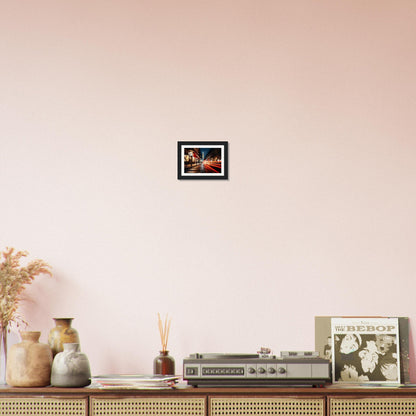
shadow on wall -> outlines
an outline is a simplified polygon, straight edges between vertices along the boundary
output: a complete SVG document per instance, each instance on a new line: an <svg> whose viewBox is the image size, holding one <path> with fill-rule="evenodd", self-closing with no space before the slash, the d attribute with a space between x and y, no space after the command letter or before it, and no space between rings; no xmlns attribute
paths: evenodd
<svg viewBox="0 0 416 416"><path fill-rule="evenodd" d="M43 276L37 278L23 293L20 311L23 319L28 323L27 327L18 328L22 330L43 330L41 334L40 342L47 342L49 330L55 326L53 318L62 317L71 317L77 307L74 303L78 298L81 303L79 294L81 289L76 285L74 285L74 280L67 277L58 271L53 270L53 277ZM70 303L66 299L71 299Z"/></svg>

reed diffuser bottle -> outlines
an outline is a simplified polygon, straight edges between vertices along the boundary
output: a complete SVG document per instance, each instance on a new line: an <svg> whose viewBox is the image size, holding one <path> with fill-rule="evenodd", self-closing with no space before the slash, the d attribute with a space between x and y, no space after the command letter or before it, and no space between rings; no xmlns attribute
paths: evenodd
<svg viewBox="0 0 416 416"><path fill-rule="evenodd" d="M158 312L158 323L161 340L162 348L159 355L154 359L153 364L153 369L154 375L175 375L175 363L174 358L169 355L169 351L167 349L168 338L171 324L171 318L168 322L168 318L167 315L163 324Z"/></svg>

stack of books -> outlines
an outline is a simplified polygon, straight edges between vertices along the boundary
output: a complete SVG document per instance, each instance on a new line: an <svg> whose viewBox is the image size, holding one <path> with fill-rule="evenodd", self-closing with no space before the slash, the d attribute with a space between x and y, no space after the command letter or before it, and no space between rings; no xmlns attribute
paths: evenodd
<svg viewBox="0 0 416 416"><path fill-rule="evenodd" d="M90 388L117 389L170 389L178 382L179 376L149 375L127 375L109 374L111 375L92 376L91 381Z"/></svg>

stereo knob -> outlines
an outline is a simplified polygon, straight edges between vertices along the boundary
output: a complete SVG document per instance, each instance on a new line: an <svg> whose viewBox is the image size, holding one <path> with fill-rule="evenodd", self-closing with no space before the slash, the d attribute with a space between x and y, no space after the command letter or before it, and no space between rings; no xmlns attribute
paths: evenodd
<svg viewBox="0 0 416 416"><path fill-rule="evenodd" d="M250 374L254 374L256 371L253 367L249 367L248 369L248 373Z"/></svg>
<svg viewBox="0 0 416 416"><path fill-rule="evenodd" d="M282 374L286 373L286 369L282 367L279 367L278 372L280 374Z"/></svg>
<svg viewBox="0 0 416 416"><path fill-rule="evenodd" d="M259 368L258 369L258 373L263 374L267 371L263 368L261 367Z"/></svg>
<svg viewBox="0 0 416 416"><path fill-rule="evenodd" d="M275 368L271 367L268 369L268 373L271 374L277 373L276 372Z"/></svg>

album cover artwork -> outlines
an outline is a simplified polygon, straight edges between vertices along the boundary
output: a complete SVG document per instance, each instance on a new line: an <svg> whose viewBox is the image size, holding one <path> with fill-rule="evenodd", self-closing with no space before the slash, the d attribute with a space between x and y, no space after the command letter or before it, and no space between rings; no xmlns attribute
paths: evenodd
<svg viewBox="0 0 416 416"><path fill-rule="evenodd" d="M399 327L397 318L332 318L331 323L332 349L332 371L334 383L400 383Z"/></svg>
<svg viewBox="0 0 416 416"><path fill-rule="evenodd" d="M348 357L350 361L358 355L359 361L355 368L357 373L355 376L356 380L351 380L351 375L348 376L348 382L353 383L401 383L406 384L410 382L409 363L409 321L408 317L389 318L387 317L345 317L315 316L315 350L319 352L320 357L328 359L332 361L333 352L336 344L340 347L340 333L336 337L332 334L331 325L333 319L353 320L379 322L384 319L398 319L398 334L396 333L395 343L392 343L393 339L381 333L365 334L359 334L360 338L356 337L361 348L354 354ZM364 347L361 356L373 357L373 361L377 360L377 364L372 372L370 367L364 363L364 367L367 371L367 375L363 372L361 363L362 359L359 354ZM391 344L390 351L394 345L398 352L398 359L394 359L387 363L389 356L386 351L386 347ZM340 370L338 366L338 372L333 371L333 383L337 382L336 377L340 378ZM394 373L396 366L399 371L399 375L396 379ZM377 354L374 344L379 346L380 351ZM365 349L367 342L371 340L369 348ZM349 373L345 371L342 376L346 377ZM387 375L388 379L383 375L383 371ZM389 374L387 367L391 370ZM370 354L371 351L376 354Z"/></svg>

